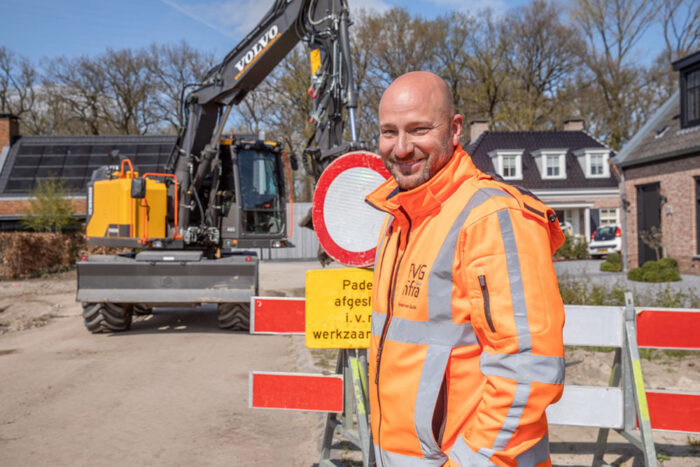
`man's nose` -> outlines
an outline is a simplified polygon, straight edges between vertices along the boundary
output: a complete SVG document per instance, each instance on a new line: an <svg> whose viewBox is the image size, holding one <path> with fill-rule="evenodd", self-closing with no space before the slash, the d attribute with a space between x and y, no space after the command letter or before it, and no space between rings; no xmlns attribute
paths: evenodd
<svg viewBox="0 0 700 467"><path fill-rule="evenodd" d="M413 145L409 138L408 134L404 132L399 132L396 143L395 148L395 153L396 157L400 159L405 158L409 156L413 153Z"/></svg>

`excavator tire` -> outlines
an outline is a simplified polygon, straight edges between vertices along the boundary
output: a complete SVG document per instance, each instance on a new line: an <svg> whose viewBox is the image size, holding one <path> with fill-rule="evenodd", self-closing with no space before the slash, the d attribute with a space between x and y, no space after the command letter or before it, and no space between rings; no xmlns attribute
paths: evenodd
<svg viewBox="0 0 700 467"><path fill-rule="evenodd" d="M149 315L153 313L153 308L143 304L134 304L132 308L132 314L138 316L140 316Z"/></svg>
<svg viewBox="0 0 700 467"><path fill-rule="evenodd" d="M130 328L132 320L132 306L112 303L87 303L83 305L83 315L86 328L93 333L105 333L126 331Z"/></svg>
<svg viewBox="0 0 700 467"><path fill-rule="evenodd" d="M245 303L220 303L218 306L218 318L219 328L237 331L249 331L250 323L250 312L249 305Z"/></svg>

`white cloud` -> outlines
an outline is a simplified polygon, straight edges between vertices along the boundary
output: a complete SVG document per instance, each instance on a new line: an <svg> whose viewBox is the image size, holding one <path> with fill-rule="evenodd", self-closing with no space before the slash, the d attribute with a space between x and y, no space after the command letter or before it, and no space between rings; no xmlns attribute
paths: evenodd
<svg viewBox="0 0 700 467"><path fill-rule="evenodd" d="M467 13L473 13L490 7L496 14L501 13L508 7L505 0L429 0L430 3L447 7L459 11Z"/></svg>
<svg viewBox="0 0 700 467"><path fill-rule="evenodd" d="M273 4L274 0L223 0L192 2L187 2L183 0L161 0L161 1L189 17L228 37L239 38L245 35L258 23Z"/></svg>
<svg viewBox="0 0 700 467"><path fill-rule="evenodd" d="M202 0L193 2L185 0L160 0L185 15L228 37L241 38L249 32L256 26L274 3L274 0ZM351 12L360 9L371 11L383 12L390 9L391 5L382 0L349 0Z"/></svg>
<svg viewBox="0 0 700 467"><path fill-rule="evenodd" d="M381 13L386 11L392 8L391 5L381 0L348 0L349 6L350 6L351 14L355 11L361 9L368 11L375 11Z"/></svg>

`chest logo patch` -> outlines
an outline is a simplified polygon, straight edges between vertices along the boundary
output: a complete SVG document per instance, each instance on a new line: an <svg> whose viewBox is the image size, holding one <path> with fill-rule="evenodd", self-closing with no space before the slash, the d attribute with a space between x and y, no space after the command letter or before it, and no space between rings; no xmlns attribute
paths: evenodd
<svg viewBox="0 0 700 467"><path fill-rule="evenodd" d="M408 278L402 289L402 295L415 298L418 298L425 278L425 272L427 268L427 264L420 264L410 263Z"/></svg>

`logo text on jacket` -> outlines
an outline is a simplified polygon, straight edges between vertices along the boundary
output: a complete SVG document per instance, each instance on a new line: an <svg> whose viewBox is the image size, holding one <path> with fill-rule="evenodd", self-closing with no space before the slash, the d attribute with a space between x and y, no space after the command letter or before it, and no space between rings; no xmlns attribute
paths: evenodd
<svg viewBox="0 0 700 467"><path fill-rule="evenodd" d="M411 263L409 267L409 276L407 281L404 285L401 295L417 298L419 295L423 282L422 282L425 276L426 264L419 264Z"/></svg>

